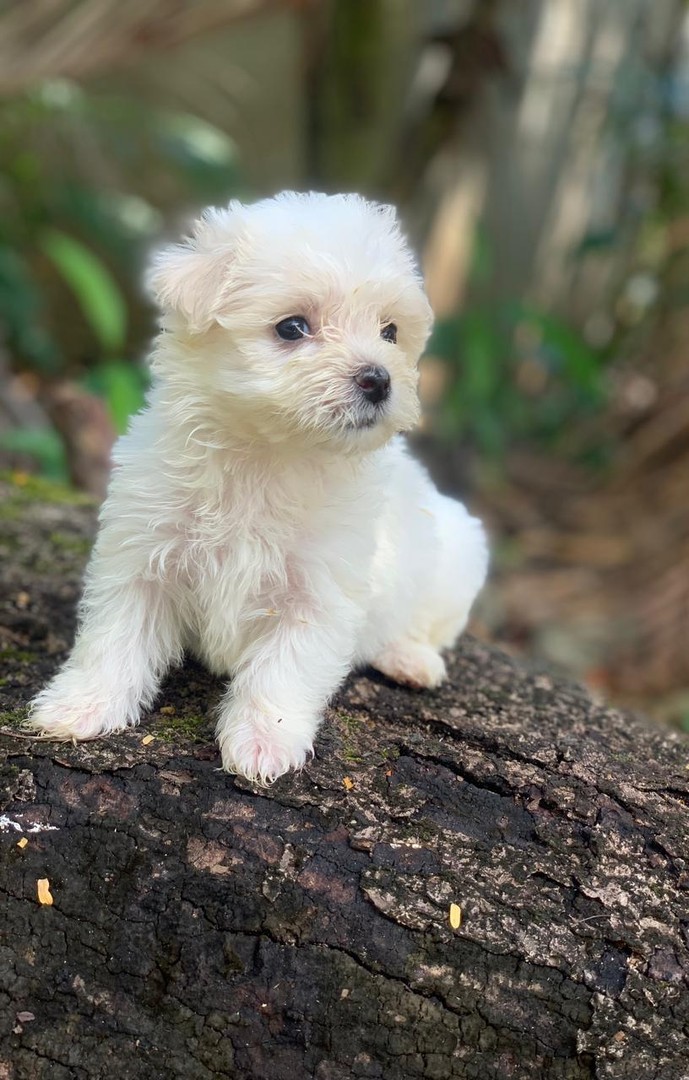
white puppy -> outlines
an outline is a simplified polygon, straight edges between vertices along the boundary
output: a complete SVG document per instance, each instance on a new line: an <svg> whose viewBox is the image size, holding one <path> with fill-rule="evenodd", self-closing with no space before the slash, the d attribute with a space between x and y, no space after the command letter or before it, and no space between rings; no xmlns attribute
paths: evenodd
<svg viewBox="0 0 689 1080"><path fill-rule="evenodd" d="M63 668L32 704L31 726L55 738L86 739L136 724L142 709L151 706L166 669L190 649L215 673L233 678L219 708L217 731L224 769L266 782L302 765L311 751L324 705L353 666L370 664L392 679L418 688L438 686L446 672L439 650L454 643L486 574L487 550L483 528L461 505L440 495L397 436L418 420L417 365L431 325L431 311L393 209L350 195L286 194L271 200L207 211L185 243L161 251L150 273L149 284L164 314L152 357L153 384L148 403L115 448L113 474L87 576L75 646Z"/></svg>

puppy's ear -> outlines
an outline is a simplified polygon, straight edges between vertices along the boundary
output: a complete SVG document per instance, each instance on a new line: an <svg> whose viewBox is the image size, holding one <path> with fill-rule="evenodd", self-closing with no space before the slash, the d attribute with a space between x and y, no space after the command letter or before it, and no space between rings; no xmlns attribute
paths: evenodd
<svg viewBox="0 0 689 1080"><path fill-rule="evenodd" d="M232 283L233 241L230 212L210 210L196 223L190 236L183 243L164 248L155 254L145 277L145 283L152 297L164 312L174 312L182 316L190 332L199 334L207 331L223 312Z"/></svg>

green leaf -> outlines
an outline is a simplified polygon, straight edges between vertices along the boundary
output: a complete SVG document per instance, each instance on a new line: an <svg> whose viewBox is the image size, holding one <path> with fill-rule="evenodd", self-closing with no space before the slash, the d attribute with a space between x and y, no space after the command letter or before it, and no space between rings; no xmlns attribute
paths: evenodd
<svg viewBox="0 0 689 1080"><path fill-rule="evenodd" d="M87 388L105 399L111 419L116 430L120 435L126 430L130 416L142 408L147 380L144 370L129 362L122 360L111 360L97 366L89 375L85 381Z"/></svg>
<svg viewBox="0 0 689 1080"><path fill-rule="evenodd" d="M126 337L127 317L126 304L117 284L109 271L98 256L76 239L58 230L51 229L40 237L40 246L61 274L64 280L74 293L86 318L105 352L113 352L122 348Z"/></svg>
<svg viewBox="0 0 689 1080"><path fill-rule="evenodd" d="M37 460L42 475L50 479L64 483L69 483L69 475L64 447L61 439L54 429L47 427L43 428L32 428L14 429L0 434L0 448L18 453L29 455Z"/></svg>
<svg viewBox="0 0 689 1080"><path fill-rule="evenodd" d="M579 258L587 254L602 252L607 253L615 244L618 240L618 230L612 228L606 229L593 230L583 236L573 251L573 258Z"/></svg>
<svg viewBox="0 0 689 1080"><path fill-rule="evenodd" d="M29 264L18 252L0 242L0 323L3 327L5 337L10 349L36 370L52 374L60 369L63 359L58 345L48 335L42 323L44 312L43 298L33 278Z"/></svg>
<svg viewBox="0 0 689 1080"><path fill-rule="evenodd" d="M601 378L601 356L587 345L583 338L561 320L554 316L533 309L522 308L522 321L530 323L540 329L542 334L542 345L553 354L556 361L556 371L567 375L574 385L590 393L593 398L599 397Z"/></svg>
<svg viewBox="0 0 689 1080"><path fill-rule="evenodd" d="M164 160L183 176L197 192L212 194L236 192L239 185L236 146L230 137L218 128L196 117L180 113L163 113L158 116L152 136Z"/></svg>
<svg viewBox="0 0 689 1080"><path fill-rule="evenodd" d="M440 357L450 362L456 367L458 361L459 353L460 319L456 316L437 319L433 329L432 334L426 349L428 354Z"/></svg>
<svg viewBox="0 0 689 1080"><path fill-rule="evenodd" d="M474 234L469 271L469 281L474 285L486 284L490 279L493 272L493 253L488 233L484 223L478 222Z"/></svg>
<svg viewBox="0 0 689 1080"><path fill-rule="evenodd" d="M496 329L494 317L482 310L468 311L462 320L460 349L461 385L469 404L483 406L491 400L499 384L501 364L505 351L505 345Z"/></svg>

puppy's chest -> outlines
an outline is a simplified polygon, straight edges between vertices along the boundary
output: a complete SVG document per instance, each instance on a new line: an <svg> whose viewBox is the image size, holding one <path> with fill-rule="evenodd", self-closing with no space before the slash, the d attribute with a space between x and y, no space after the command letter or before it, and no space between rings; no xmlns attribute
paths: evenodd
<svg viewBox="0 0 689 1080"><path fill-rule="evenodd" d="M309 569L328 571L335 581L350 579L353 566L363 570L374 551L374 530L370 513L361 513L350 500L334 499L317 501L309 498L309 491L295 495L285 489L281 499L272 501L259 494L254 498L230 498L209 512L202 507L195 511L186 529L186 574L195 592L217 591L232 592L237 597L257 596L267 592L293 590L297 582L309 577Z"/></svg>
<svg viewBox="0 0 689 1080"><path fill-rule="evenodd" d="M228 498L224 506L212 513L196 512L187 532L186 568L189 582L198 598L214 604L222 597L227 606L241 606L272 595L302 592L311 578L326 578L347 591L366 579L374 550L374 526L371 511L349 498L311 499L308 492L292 494L286 489L274 503L259 492L255 498Z"/></svg>

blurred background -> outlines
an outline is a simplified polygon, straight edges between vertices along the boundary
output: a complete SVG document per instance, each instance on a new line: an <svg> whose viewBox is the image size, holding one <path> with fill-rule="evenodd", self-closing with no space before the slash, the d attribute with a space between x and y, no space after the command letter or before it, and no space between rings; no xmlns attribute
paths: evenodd
<svg viewBox="0 0 689 1080"><path fill-rule="evenodd" d="M495 549L493 580L476 618L478 633L575 675L606 696L689 730L689 276L689 11L683 0L148 0L0 0L0 466L21 479L34 472L102 496L112 440L142 402L147 380L144 358L156 321L139 285L145 255L160 237L179 233L197 208L235 196L252 199L286 187L354 190L397 204L419 252L438 322L421 375L426 417L416 445L442 487L463 496L490 523Z"/></svg>

